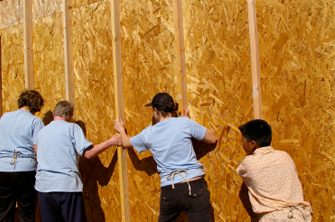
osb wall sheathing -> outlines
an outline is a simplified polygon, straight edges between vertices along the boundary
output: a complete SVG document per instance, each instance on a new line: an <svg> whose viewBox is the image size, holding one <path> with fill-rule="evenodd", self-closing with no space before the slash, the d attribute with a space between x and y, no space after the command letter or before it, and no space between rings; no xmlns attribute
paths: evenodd
<svg viewBox="0 0 335 222"><path fill-rule="evenodd" d="M13 111L18 109L17 103L17 99L20 94L25 88L24 62L23 41L23 25L17 25L17 26L4 29L0 30L1 40L1 51L2 79L2 94L3 108L2 113Z"/></svg>
<svg viewBox="0 0 335 222"><path fill-rule="evenodd" d="M176 97L177 84L175 51L172 1L156 0L140 1L124 0L120 1L122 46L123 69L124 91L125 117L127 130L130 136L134 136L151 124L152 108L143 106L151 101L154 95L159 92L165 91ZM149 150L140 154L133 150L129 150L128 158L129 192L132 221L157 221L159 212L160 180L156 164Z"/></svg>
<svg viewBox="0 0 335 222"><path fill-rule="evenodd" d="M23 6L23 0L6 0L0 2L0 29L2 29L17 25L21 23L23 23L23 9L22 4Z"/></svg>
<svg viewBox="0 0 335 222"><path fill-rule="evenodd" d="M23 0L4 0L0 2L0 29L2 29L14 26L24 22L23 13ZM32 19L34 20L54 14L62 11L62 0L42 1L44 0L32 0Z"/></svg>
<svg viewBox="0 0 335 222"><path fill-rule="evenodd" d="M73 9L73 35L74 43L73 47L74 55L75 86L76 106L76 120L81 122L86 127L87 139L91 141L96 145L108 139L115 133L113 120L115 119L113 57L112 42L110 1L102 1ZM83 191L86 213L88 221L121 221L121 212L119 188L119 180L117 158L117 153L115 147L112 147L95 158L88 160L81 158L79 166L84 186Z"/></svg>
<svg viewBox="0 0 335 222"><path fill-rule="evenodd" d="M250 220L239 198L242 181L236 173L235 169L245 155L241 145L241 137L237 127L242 123L253 118L251 72L248 20L247 3L243 0L228 1L206 0L198 0L190 1L183 1L184 28L186 47L185 53L188 78L188 99L191 112L191 118L210 129L214 130L218 137L218 143L216 148L201 145L196 148L198 158L203 165L209 190L211 194L212 214L216 221L246 221Z"/></svg>
<svg viewBox="0 0 335 222"><path fill-rule="evenodd" d="M41 119L49 117L45 115L51 115L47 112L53 110L57 102L65 99L65 86L64 63L64 48L62 14L58 13L51 16L40 19L33 22L33 48L34 70L34 86L35 90L39 91L44 98L45 102L41 112L38 115Z"/></svg>
<svg viewBox="0 0 335 222"><path fill-rule="evenodd" d="M33 0L33 8L32 6L33 14L33 20L36 20L43 17L49 16L62 11L62 0L53 0L49 1L41 0Z"/></svg>
<svg viewBox="0 0 335 222"><path fill-rule="evenodd" d="M295 162L304 190L305 199L311 202L314 212L314 221L335 221L334 212L334 139L334 63L335 23L334 8L332 0L300 1L261 1L257 2L257 13L263 107L263 116L273 127L273 148L287 151ZM224 1L214 0L183 0L185 44L189 107L191 111L191 118L215 131L219 140L216 148L196 144L196 152L206 172L206 179L211 195L212 210L215 221L251 221L239 198L242 181L234 171L245 156L237 126L253 118L247 3L243 0ZM176 98L177 85L172 1L152 0L137 2L129 0L120 1L124 89L125 121L129 136L135 135L150 124L152 111L144 107L158 91L166 91ZM113 134L114 104L110 5L109 1L96 2L88 1L74 1L73 20L76 105L76 120L85 127L88 139L98 144ZM33 30L35 87L46 99L46 104L42 111L41 118L60 100L65 99L62 12L35 21ZM85 208L89 221L120 221L121 216L118 177L118 168L115 148L111 148L97 158L88 161L81 159L80 166L84 187ZM3 94L3 112L15 110L17 97L24 87L23 54L23 30L18 12L13 9L23 2L6 0L0 3L12 4L5 9L16 12L9 22L1 15ZM132 221L157 221L159 210L160 181L155 163L149 151L140 154L130 149L128 157L128 170ZM5 29L3 25L17 26ZM4 7L0 7L0 13L4 13ZM187 221L180 217L178 221Z"/></svg>
<svg viewBox="0 0 335 222"><path fill-rule="evenodd" d="M314 213L314 221L335 221L334 178L335 151L334 147L335 133L334 124L335 112L334 103L335 95L334 91L335 65L335 15L334 0L322 0L310 1L306 0L280 1L261 1L257 2L259 40L263 110L263 118L269 121L273 128L273 145L275 149L285 150L292 156L297 168L298 174L303 186L304 198L311 203Z"/></svg>
<svg viewBox="0 0 335 222"><path fill-rule="evenodd" d="M73 6L73 8L77 8L83 6L97 2L101 2L101 0L72 0Z"/></svg>

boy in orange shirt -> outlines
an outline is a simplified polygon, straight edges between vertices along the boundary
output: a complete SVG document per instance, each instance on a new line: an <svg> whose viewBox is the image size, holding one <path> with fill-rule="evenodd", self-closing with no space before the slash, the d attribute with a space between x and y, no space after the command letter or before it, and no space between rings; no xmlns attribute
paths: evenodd
<svg viewBox="0 0 335 222"><path fill-rule="evenodd" d="M304 221L308 222L312 220L312 209L310 203L304 201L303 196L302 187L298 177L295 165L289 154L283 151L275 150L270 146L272 138L272 131L270 126L265 120L256 119L248 122L243 125L239 126L243 138L242 143L247 155L237 168L236 171L243 179L248 189L248 193L253 211L259 215L259 221L262 222L272 221L276 222L297 221Z"/></svg>

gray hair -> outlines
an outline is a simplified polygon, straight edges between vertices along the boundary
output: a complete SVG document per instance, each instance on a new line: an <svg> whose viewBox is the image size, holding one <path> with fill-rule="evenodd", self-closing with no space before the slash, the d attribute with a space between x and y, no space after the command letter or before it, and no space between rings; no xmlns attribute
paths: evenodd
<svg viewBox="0 0 335 222"><path fill-rule="evenodd" d="M54 109L54 115L56 116L65 117L67 119L71 119L71 118L73 115L73 104L65 100L57 103Z"/></svg>

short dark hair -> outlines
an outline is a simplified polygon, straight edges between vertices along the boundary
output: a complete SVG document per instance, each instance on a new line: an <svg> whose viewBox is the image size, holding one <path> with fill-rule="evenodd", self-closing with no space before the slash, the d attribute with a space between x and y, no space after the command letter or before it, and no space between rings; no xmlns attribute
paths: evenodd
<svg viewBox="0 0 335 222"><path fill-rule="evenodd" d="M64 100L57 103L54 109L54 115L57 116L63 117L70 120L73 115L73 105L69 102L65 100Z"/></svg>
<svg viewBox="0 0 335 222"><path fill-rule="evenodd" d="M173 99L169 94L165 93L159 93L157 94L156 94L151 103L144 105L147 106L151 106L157 108L162 114L165 118L168 114L169 113L173 113L177 111L178 111L178 103L175 103Z"/></svg>
<svg viewBox="0 0 335 222"><path fill-rule="evenodd" d="M35 113L39 111L41 111L42 106L44 105L44 101L41 95L38 91L32 90L24 90L20 95L17 102L18 102L18 107L19 109L23 107L28 106L30 113L34 114Z"/></svg>
<svg viewBox="0 0 335 222"><path fill-rule="evenodd" d="M270 125L265 121L261 119L254 119L238 127L242 134L247 140L249 142L253 140L260 146L258 147L263 147L270 146L272 139L272 131Z"/></svg>

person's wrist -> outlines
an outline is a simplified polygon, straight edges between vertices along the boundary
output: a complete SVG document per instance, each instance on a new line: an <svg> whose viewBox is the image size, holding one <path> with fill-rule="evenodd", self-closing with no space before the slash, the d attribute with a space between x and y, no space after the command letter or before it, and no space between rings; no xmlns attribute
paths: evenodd
<svg viewBox="0 0 335 222"><path fill-rule="evenodd" d="M110 146L111 148L111 143L109 142L107 141L109 140L104 141L107 143L109 149Z"/></svg>

